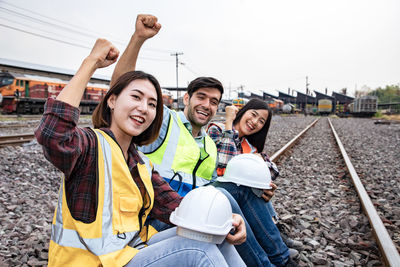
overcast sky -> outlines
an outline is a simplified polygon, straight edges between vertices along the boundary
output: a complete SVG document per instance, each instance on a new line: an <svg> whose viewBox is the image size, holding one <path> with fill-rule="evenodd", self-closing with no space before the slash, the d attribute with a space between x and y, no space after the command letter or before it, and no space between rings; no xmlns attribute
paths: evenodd
<svg viewBox="0 0 400 267"><path fill-rule="evenodd" d="M163 87L176 87L175 58L170 53L179 52L185 53L178 58L184 65L179 65L179 86L185 86L197 76L213 76L219 79L227 89L235 90L242 84L245 90L259 94L263 91L276 95L281 91L287 93L289 87L305 93L306 75L309 80L309 88L323 93L328 87L328 94L346 87L351 96L356 88L360 89L365 85L372 88L400 83L400 0L281 0L277 1L261 0L205 0L201 1L175 0L116 0L112 1L100 0L85 1L81 0L0 0L0 57L15 60L67 69L76 70L94 43L96 36L110 39L122 52L133 32L136 15L142 13L157 15L162 28L158 35L146 42L141 52L137 68L155 75ZM96 72L110 77L114 66Z"/></svg>

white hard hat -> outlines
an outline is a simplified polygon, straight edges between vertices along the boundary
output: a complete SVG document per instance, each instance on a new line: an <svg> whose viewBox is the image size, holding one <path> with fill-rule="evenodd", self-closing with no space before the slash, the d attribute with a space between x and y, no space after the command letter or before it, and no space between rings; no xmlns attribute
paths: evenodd
<svg viewBox="0 0 400 267"><path fill-rule="evenodd" d="M214 187L212 186L202 186L191 191L185 196L180 204L170 216L170 222L178 226L177 229L177 234L181 236L196 240L218 244L222 243L226 236L232 228L232 209L229 201L225 195Z"/></svg>
<svg viewBox="0 0 400 267"><path fill-rule="evenodd" d="M269 169L265 161L258 155L249 153L245 153L236 156L231 159L228 163L223 177L218 177L218 182L230 182L254 188L265 189L271 189L270 183L271 181L271 174Z"/></svg>

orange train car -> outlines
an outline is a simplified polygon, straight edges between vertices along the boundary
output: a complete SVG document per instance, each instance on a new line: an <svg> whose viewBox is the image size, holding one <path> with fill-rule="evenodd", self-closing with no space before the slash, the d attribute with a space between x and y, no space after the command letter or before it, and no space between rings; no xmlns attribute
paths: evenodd
<svg viewBox="0 0 400 267"><path fill-rule="evenodd" d="M1 107L2 113L11 114L11 113L26 114L39 114L43 112L44 103L48 97L55 98L69 81L60 80L60 79L37 76L31 75L6 72L0 72L0 89ZM87 114L91 114L104 95L108 92L108 86L101 84L97 84L89 83L84 93L80 106L81 112Z"/></svg>
<svg viewBox="0 0 400 267"><path fill-rule="evenodd" d="M274 113L278 113L281 112L284 104L285 103L281 100L273 98L266 100L267 103L269 107Z"/></svg>
<svg viewBox="0 0 400 267"><path fill-rule="evenodd" d="M232 104L238 108L240 110L246 103L247 105L248 100L243 98L235 98L237 99L233 99Z"/></svg>

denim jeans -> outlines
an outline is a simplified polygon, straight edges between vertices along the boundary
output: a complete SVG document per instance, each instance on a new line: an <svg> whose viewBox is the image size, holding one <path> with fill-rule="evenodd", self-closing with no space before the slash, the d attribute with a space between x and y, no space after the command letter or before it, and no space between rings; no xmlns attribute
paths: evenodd
<svg viewBox="0 0 400 267"><path fill-rule="evenodd" d="M216 187L226 195L230 202L232 207L233 212L241 215L245 221L247 237L245 242L240 245L236 245L235 247L240 256L247 266L253 266L264 267L273 266L270 262L268 255L263 249L258 242L251 229L234 198L233 198L225 189ZM155 219L149 219L149 223L158 231L163 231L172 227L174 227L170 225Z"/></svg>
<svg viewBox="0 0 400 267"><path fill-rule="evenodd" d="M231 203L233 212L241 215L246 219L247 223L250 227L246 227L248 237L250 232L255 236L256 241L268 255L270 262L277 266L284 266L289 258L289 250L282 240L279 230L274 223L270 214L270 210L263 199L256 196L252 191L250 187L243 186L239 186L233 183L221 182L216 182L212 184L219 189L223 188L222 192L227 196ZM250 255L245 255L247 251L236 246L237 250L245 262ZM253 248L257 248L256 244L250 244ZM232 201L232 197L235 199ZM226 193L227 190L229 194Z"/></svg>
<svg viewBox="0 0 400 267"><path fill-rule="evenodd" d="M145 266L169 266L173 267L182 266L213 266L217 267L222 266L246 266L235 249L234 246L224 241L223 243L219 245L193 240L176 235L176 227L155 234L147 243L148 246L140 250L130 262L126 266L130 267Z"/></svg>

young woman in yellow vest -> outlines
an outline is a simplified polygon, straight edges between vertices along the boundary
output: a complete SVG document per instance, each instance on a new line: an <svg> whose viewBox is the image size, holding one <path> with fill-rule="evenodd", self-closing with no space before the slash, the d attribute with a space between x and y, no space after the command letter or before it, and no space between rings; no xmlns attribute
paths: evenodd
<svg viewBox="0 0 400 267"><path fill-rule="evenodd" d="M228 106L226 109L226 118L225 125L215 124L210 124L208 128L208 133L216 144L218 152L218 163L217 170L218 176L223 176L228 161L235 156L244 153L259 153L263 158L270 169L274 180L279 173L274 163L270 162L268 157L263 151L271 121L272 113L266 102L258 99L251 99L243 108L239 110L234 106ZM282 239L279 230L276 226L272 218L276 215L270 200L276 187L275 183L271 183L272 189L261 192L248 187L226 182L214 182L214 186L221 187L228 191L235 199L258 241L260 245L268 255L270 262L277 266L284 266L290 263L289 250Z"/></svg>
<svg viewBox="0 0 400 267"><path fill-rule="evenodd" d="M94 129L78 127L79 105L89 79L97 68L105 67L115 62L119 54L118 50L107 40L99 39L73 78L55 99L48 99L40 126L35 132L38 142L42 145L45 157L64 173L59 193L58 204L53 218L51 239L49 249L49 266L202 266L245 266L233 245L225 242L220 246L176 236L174 228L158 233L146 224L149 215L168 223L171 212L179 205L181 198L152 168L151 164L147 158L136 150L136 146L150 143L157 138L163 115L162 95L160 85L152 75L137 71L129 72L123 75L115 82L94 112L92 117Z"/></svg>

